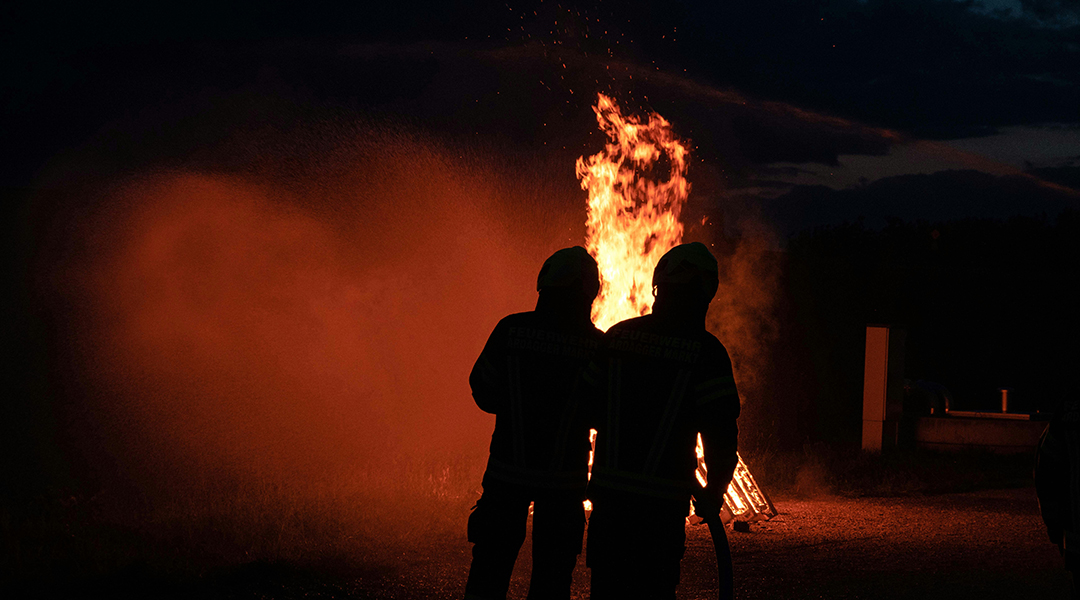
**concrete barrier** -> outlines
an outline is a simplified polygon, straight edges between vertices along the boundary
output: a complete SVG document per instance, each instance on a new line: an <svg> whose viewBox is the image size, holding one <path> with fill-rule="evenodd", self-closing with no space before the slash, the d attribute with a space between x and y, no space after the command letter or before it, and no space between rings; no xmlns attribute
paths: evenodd
<svg viewBox="0 0 1080 600"><path fill-rule="evenodd" d="M1037 446L1039 437L1049 422L1043 419L1033 420L1031 416L1005 413L965 413L961 416L953 413L943 416L919 417L915 424L915 444L919 448L943 451L986 451L1004 454L1015 454L1033 452Z"/></svg>

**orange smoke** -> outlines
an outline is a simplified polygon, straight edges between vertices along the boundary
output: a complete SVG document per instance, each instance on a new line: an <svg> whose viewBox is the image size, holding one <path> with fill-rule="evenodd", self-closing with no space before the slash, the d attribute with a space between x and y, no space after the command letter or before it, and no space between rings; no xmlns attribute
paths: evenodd
<svg viewBox="0 0 1080 600"><path fill-rule="evenodd" d="M475 158L465 166L423 145L407 141L355 157L356 167L315 185L293 180L288 187L262 177L183 172L155 173L110 189L91 217L74 216L71 259L55 268L67 299L68 352L80 365L87 397L78 399L77 418L91 421L81 445L104 445L123 477L145 490L168 495L197 481L226 480L299 487L327 481L393 486L418 495L475 493L492 424L473 404L466 377L491 328L505 314L530 309L535 302L535 271L552 249L549 240L534 240L511 225L507 213L527 220L532 214L513 206L497 173L484 172ZM530 180L522 185L541 197L551 190Z"/></svg>

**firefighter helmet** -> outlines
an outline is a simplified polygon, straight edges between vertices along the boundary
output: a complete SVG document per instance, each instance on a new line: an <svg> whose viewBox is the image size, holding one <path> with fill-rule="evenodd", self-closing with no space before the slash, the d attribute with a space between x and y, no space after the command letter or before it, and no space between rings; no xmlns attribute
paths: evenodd
<svg viewBox="0 0 1080 600"><path fill-rule="evenodd" d="M599 290L599 273L597 263L582 246L574 246L559 250L549 257L542 266L537 279L537 291L552 288L566 288L580 286L589 298L595 297Z"/></svg>
<svg viewBox="0 0 1080 600"><path fill-rule="evenodd" d="M704 295L711 300L715 294L718 287L718 264L715 258L703 243L692 242L675 246L661 257L654 270L652 283L654 287L665 284L696 284Z"/></svg>

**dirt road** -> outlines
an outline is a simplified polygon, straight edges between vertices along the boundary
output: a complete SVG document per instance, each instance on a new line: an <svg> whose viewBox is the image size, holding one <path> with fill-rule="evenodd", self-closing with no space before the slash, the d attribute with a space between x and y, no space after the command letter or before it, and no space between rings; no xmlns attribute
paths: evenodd
<svg viewBox="0 0 1080 600"><path fill-rule="evenodd" d="M1047 599L1067 597L1069 581L1054 547L1047 541L1032 487L908 498L870 498L774 499L780 515L769 522L752 524L750 533L729 532L736 575L736 597L740 599L880 599L893 598L946 599L1032 598ZM404 569L346 586L355 598L461 598L469 561L468 544L448 539L440 550L402 557ZM678 597L685 600L715 598L716 585L710 537L705 526L690 526ZM526 542L511 590L511 598L524 598L527 591L529 555ZM575 574L575 598L588 598L588 573L582 562Z"/></svg>

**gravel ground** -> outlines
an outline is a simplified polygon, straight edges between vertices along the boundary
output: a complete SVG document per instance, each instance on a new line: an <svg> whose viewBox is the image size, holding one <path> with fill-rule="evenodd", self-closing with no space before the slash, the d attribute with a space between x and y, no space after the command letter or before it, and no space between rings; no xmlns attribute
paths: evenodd
<svg viewBox="0 0 1080 600"><path fill-rule="evenodd" d="M948 598L954 600L973 598L1066 598L1069 582L1055 547L1047 541L1032 488L908 498L777 500L779 516L768 522L753 524L750 534L730 533L738 599L769 598ZM711 541L702 527L692 527L679 598L709 598L716 579L711 576Z"/></svg>
<svg viewBox="0 0 1080 600"><path fill-rule="evenodd" d="M779 515L771 521L752 524L750 533L728 532L735 568L737 599L884 598L939 598L953 600L999 598L1067 598L1069 582L1055 547L1047 541L1032 487L906 498L775 498ZM448 540L424 553L401 557L403 569L345 586L353 597L408 599L461 597L469 562L469 546L462 540ZM703 526L688 526L688 549L682 565L683 576L677 596L684 600L716 598L715 562L708 530ZM524 598L527 592L529 553L525 543L511 589L511 598ZM581 561L575 575L575 598L588 598L588 573Z"/></svg>

